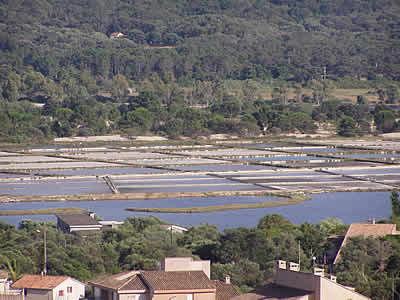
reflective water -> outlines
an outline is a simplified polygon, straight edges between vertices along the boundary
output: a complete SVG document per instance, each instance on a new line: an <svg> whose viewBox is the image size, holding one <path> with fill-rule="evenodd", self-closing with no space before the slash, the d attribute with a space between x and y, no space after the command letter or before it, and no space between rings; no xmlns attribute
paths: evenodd
<svg viewBox="0 0 400 300"><path fill-rule="evenodd" d="M272 170L276 168L266 166L254 165L231 164L226 164L224 165L209 165L187 166L182 166L174 167L174 169L182 171L197 171L216 172L237 171L243 171L264 170Z"/></svg>
<svg viewBox="0 0 400 300"><path fill-rule="evenodd" d="M325 160L330 158L320 158L320 157L301 155L303 156L298 155L300 156L288 156L268 157L262 157L246 158L242 158L239 160L252 161L297 161L295 160L301 161L320 160Z"/></svg>
<svg viewBox="0 0 400 300"><path fill-rule="evenodd" d="M95 212L105 220L123 220L129 216L146 216L153 215L165 221L184 226L196 226L202 223L216 224L221 231L227 228L233 228L241 226L254 227L264 215L277 213L282 215L296 225L305 222L316 223L330 217L340 218L346 224L361 222L374 217L378 220L382 218L389 218L391 213L390 192L344 192L342 193L326 193L313 195L311 200L295 205L267 208L201 213L182 214L168 213L148 213L130 212L123 210L128 207L188 207L206 205L219 205L233 203L245 203L264 202L274 200L270 197L220 197L198 198L174 198L170 199L126 201L121 200L97 201L69 202L13 203L0 204L0 209L24 209L66 207L81 207ZM18 224L22 219L45 220L55 220L55 216L1 216L0 221L6 221L12 224Z"/></svg>
<svg viewBox="0 0 400 300"><path fill-rule="evenodd" d="M165 170L153 168L132 168L127 167L123 168L111 168L89 169L82 169L72 170L74 169L66 170L53 170L37 172L39 174L59 175L70 176L96 176L113 175L136 174L147 174L162 173L169 172Z"/></svg>
<svg viewBox="0 0 400 300"><path fill-rule="evenodd" d="M340 157L347 158L353 158L358 159L356 158L373 159L377 159L392 158L396 158L400 157L400 154L378 154L368 153L366 154L352 154L340 155Z"/></svg>

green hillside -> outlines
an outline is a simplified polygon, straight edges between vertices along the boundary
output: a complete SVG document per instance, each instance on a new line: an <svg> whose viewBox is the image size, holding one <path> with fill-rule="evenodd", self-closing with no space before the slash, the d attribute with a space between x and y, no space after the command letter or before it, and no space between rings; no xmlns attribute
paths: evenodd
<svg viewBox="0 0 400 300"><path fill-rule="evenodd" d="M155 72L164 80L172 76L181 81L194 79L209 80L217 78L241 79L278 77L301 82L321 75L325 66L331 77L356 76L375 76L382 73L387 78L398 79L400 75L400 2L387 0L378 1L370 0L347 1L315 0L292 1L270 0L233 0L185 1L179 0L153 1L147 0L125 1L119 0L59 1L55 0L13 1L9 0L1 3L1 45L3 62L19 71L24 66L30 66L55 80L65 68L89 69L94 76L108 77L120 73L133 80L143 80ZM175 50L146 50L145 45L158 46L165 45L176 46ZM113 32L122 32L128 36L124 40L112 41L107 37Z"/></svg>
<svg viewBox="0 0 400 300"><path fill-rule="evenodd" d="M254 115L258 109L245 104L248 99L252 104L258 94L252 94L257 85L277 88L276 94L285 94L286 85L292 88L312 88L319 84L319 90L326 90L328 86L380 88L384 92L383 100L390 98L390 83L400 79L400 3L393 0L304 0L300 1L268 0L212 0L196 1L174 0L155 1L151 0L63 0L5 0L0 2L0 99L0 120L4 125L0 132L0 137L42 137L99 134L139 127L140 132L152 131L170 134L182 126L179 119L195 118L200 123L188 125L179 134L190 135L203 127L210 132L243 131L234 124L211 125L215 113L231 119L237 116ZM43 110L20 104L22 99L45 104ZM239 82L240 96L225 88L228 82ZM110 39L113 32L122 32L125 37ZM167 120L175 119L179 123L164 127ZM194 105L209 107L209 110L193 110ZM246 126L245 132L253 132L256 128ZM182 112L184 105L193 107ZM283 95L283 104L287 104L287 97ZM131 134L137 134L136 130L127 130ZM147 90L147 94L134 97ZM247 116L247 123L254 120Z"/></svg>

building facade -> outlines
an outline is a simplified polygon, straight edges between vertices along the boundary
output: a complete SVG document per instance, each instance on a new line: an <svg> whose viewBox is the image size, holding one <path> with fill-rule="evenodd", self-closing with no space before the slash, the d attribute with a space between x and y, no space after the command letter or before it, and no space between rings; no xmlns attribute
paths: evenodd
<svg viewBox="0 0 400 300"><path fill-rule="evenodd" d="M25 275L11 286L15 289L19 289L22 291L25 300L76 300L83 299L85 295L85 285L77 280L66 276L59 276Z"/></svg>

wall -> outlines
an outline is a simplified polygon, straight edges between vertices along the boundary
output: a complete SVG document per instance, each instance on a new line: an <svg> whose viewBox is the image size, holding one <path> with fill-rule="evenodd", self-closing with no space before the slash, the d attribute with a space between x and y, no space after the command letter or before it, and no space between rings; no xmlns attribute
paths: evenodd
<svg viewBox="0 0 400 300"><path fill-rule="evenodd" d="M369 298L348 289L326 278L321 278L321 289L320 298L315 300L349 300L347 299L356 300L368 300Z"/></svg>
<svg viewBox="0 0 400 300"><path fill-rule="evenodd" d="M192 257L168 257L162 262L161 266L161 270L163 270L167 272L170 271L203 271L210 279L210 261L206 260L194 261Z"/></svg>
<svg viewBox="0 0 400 300"><path fill-rule="evenodd" d="M187 292L189 293L180 293L160 294L154 294L152 300L172 300L172 298L175 300L215 300L215 291L213 294L212 292L208 293L191 293Z"/></svg>
<svg viewBox="0 0 400 300"><path fill-rule="evenodd" d="M147 294L119 294L119 300L147 300L149 299L149 295Z"/></svg>
<svg viewBox="0 0 400 300"><path fill-rule="evenodd" d="M194 300L215 300L216 298L215 292L213 293L198 293L194 294L193 299Z"/></svg>
<svg viewBox="0 0 400 300"><path fill-rule="evenodd" d="M102 226L100 225L84 225L80 226L70 226L69 228L70 232L83 231L100 231Z"/></svg>
<svg viewBox="0 0 400 300"><path fill-rule="evenodd" d="M25 299L28 300L50 300L52 299L52 295L51 291L45 290L30 289L26 289L26 294Z"/></svg>
<svg viewBox="0 0 400 300"><path fill-rule="evenodd" d="M53 300L77 300L82 297L83 299L85 292L85 288L84 284L78 281L71 278L69 278L63 282L53 290ZM68 293L67 287L72 287L72 293ZM59 292L60 290L64 290L63 291L64 296L59 296Z"/></svg>
<svg viewBox="0 0 400 300"><path fill-rule="evenodd" d="M278 269L275 278L275 283L280 285L304 290L309 291L313 291L315 296L315 300L368 300L369 298L348 289L343 286L332 281L327 278L322 277L311 274L299 272L290 271L282 269Z"/></svg>

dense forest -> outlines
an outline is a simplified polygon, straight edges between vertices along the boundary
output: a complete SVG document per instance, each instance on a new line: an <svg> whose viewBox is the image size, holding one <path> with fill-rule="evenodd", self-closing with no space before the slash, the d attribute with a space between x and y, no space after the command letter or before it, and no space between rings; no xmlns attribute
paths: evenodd
<svg viewBox="0 0 400 300"><path fill-rule="evenodd" d="M10 141L40 140L60 136L108 134L118 132L133 136L150 132L176 137L181 135L194 136L215 133L229 133L248 136L286 132L313 132L321 123L332 122L340 135L351 136L369 133L373 119L379 132L397 131L396 112L391 108L381 106L369 112L368 99L360 95L357 103L345 105L333 116L321 106L327 101L335 101L335 88L369 88L381 104L398 104L400 71L400 4L394 0L303 0L299 1L277 0L206 0L198 1L176 0L92 0L86 1L34 0L2 0L0 7L0 139ZM111 33L122 33L122 37L112 38ZM329 102L337 108L342 104Z"/></svg>
<svg viewBox="0 0 400 300"><path fill-rule="evenodd" d="M272 281L276 259L298 262L300 256L302 271L309 272L314 264L325 268L327 272L336 274L339 282L345 285L354 286L357 291L374 299L388 299L392 294L392 286L395 286L395 299L400 299L400 241L399 236L390 236L378 239L358 237L351 238L341 252L341 257L338 264L329 266L336 252L330 251L338 246L331 238L345 233L348 227L339 220L332 218L313 224L306 223L294 225L280 215L265 215L254 228L239 227L219 232L215 225L206 224L190 227L186 233L169 233L159 225L164 223L155 217L128 217L120 228L107 230L83 238L77 235L65 234L57 230L55 223L40 223L27 220L22 221L18 228L0 221L0 268L9 269L11 278L15 280L25 273L41 273L44 265L43 246L43 234L46 229L47 259L47 269L49 275L68 275L84 281L91 279L106 273L117 273L126 270L153 270L165 256L191 256L211 260L211 275L213 279L223 280L225 274L229 274L234 285L244 292ZM398 192L393 192L391 198L393 215L391 220L379 221L400 223L400 202Z"/></svg>

